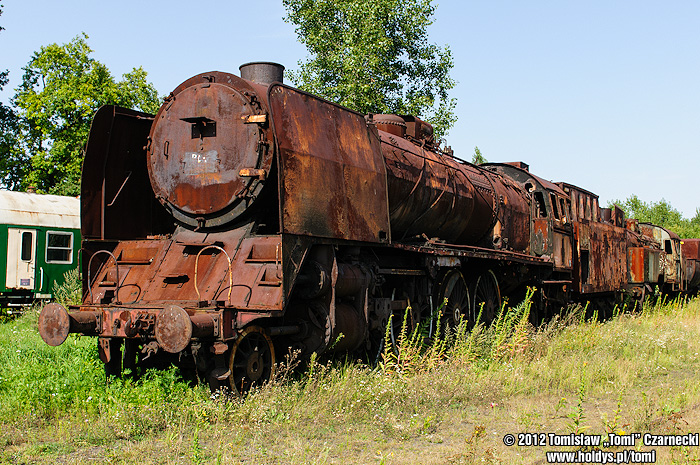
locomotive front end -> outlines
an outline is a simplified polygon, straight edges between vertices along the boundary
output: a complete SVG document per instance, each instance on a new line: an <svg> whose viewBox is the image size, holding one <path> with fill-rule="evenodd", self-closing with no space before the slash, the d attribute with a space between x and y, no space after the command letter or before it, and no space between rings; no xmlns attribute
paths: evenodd
<svg viewBox="0 0 700 465"><path fill-rule="evenodd" d="M196 230L217 228L240 219L260 195L271 169L273 140L267 128L267 109L251 83L235 76L222 73L207 73L190 79L177 88L165 102L156 116L150 133L147 153L149 178L156 196L177 221Z"/></svg>
<svg viewBox="0 0 700 465"><path fill-rule="evenodd" d="M244 392L257 380L269 379L276 359L269 333L286 334L299 331L298 326L255 325L256 320L281 316L283 305L281 243L273 137L266 100L268 85L258 71L266 66L247 66L248 79L221 72L203 73L184 82L166 98L156 117L116 107L102 107L95 116L86 153L81 194L83 240L83 302L68 309L56 303L45 306L39 318L39 332L46 343L53 346L63 343L71 332L98 337L99 353L108 374L119 375L125 367L133 370L176 363L184 369L205 374L214 389L220 385Z"/></svg>

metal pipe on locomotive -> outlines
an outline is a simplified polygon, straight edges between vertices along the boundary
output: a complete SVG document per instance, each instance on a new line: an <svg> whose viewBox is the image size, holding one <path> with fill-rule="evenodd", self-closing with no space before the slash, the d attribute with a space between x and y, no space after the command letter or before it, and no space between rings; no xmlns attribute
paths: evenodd
<svg viewBox="0 0 700 465"><path fill-rule="evenodd" d="M491 319L500 307L501 294L522 295L529 284L541 288L540 304L567 302L572 296L605 295L627 289L643 289L655 276L645 275L638 284L628 277L629 249L641 249L643 267L658 257L658 245L619 223L599 221L596 195L567 184L554 185L531 174L523 163L476 166L459 160L434 142L430 125L410 116L362 115L281 83L283 67L270 63L253 63L241 66L241 77L221 72L203 73L184 82L166 99L156 117L116 107L104 107L95 115L88 142L82 177L83 303L69 311L57 304L46 305L39 318L39 332L49 345L60 345L72 331L99 337L99 353L108 373L170 363L204 374L214 388L224 385L241 392L271 377L276 360L291 347L305 356L330 350L374 352L381 343L390 314L403 313L410 303L412 325L429 318L439 302L447 297L446 318L453 323L464 317L474 320L478 304L485 302L484 316Z"/></svg>

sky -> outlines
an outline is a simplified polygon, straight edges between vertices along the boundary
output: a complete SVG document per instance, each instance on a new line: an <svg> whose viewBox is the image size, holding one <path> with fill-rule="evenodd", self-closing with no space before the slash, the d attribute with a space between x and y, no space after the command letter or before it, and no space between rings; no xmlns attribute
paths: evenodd
<svg viewBox="0 0 700 465"><path fill-rule="evenodd" d="M667 201L689 219L700 206L698 191L700 167L700 0L597 0L433 0L437 8L429 32L430 42L452 49L455 65L451 75L458 83L450 94L457 99L456 115L459 119L446 138L457 157L470 160L476 145L490 162L521 161L529 164L531 173L552 181L565 181L600 195L601 206L636 195L645 202ZM22 78L22 68L42 45L66 43L84 31L96 59L106 65L116 78L140 65L163 96L191 76L211 70L239 73L238 66L251 61L274 61L294 70L308 54L297 40L293 25L283 22L285 11L280 0L184 2L152 0L108 2L89 0L0 0L4 6L0 22L0 70L10 70L10 82L0 94L0 100L7 104Z"/></svg>

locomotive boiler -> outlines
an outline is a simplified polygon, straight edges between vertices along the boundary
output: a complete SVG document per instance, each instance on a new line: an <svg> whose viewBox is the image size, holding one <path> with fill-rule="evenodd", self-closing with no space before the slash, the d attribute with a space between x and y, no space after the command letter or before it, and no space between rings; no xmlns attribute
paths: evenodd
<svg viewBox="0 0 700 465"><path fill-rule="evenodd" d="M597 196L568 184L556 185L532 175L525 163L472 165L439 148L430 125L412 116L360 114L282 83L282 66L270 63L253 63L241 66L241 77L221 72L203 73L184 82L169 95L155 116L111 106L101 108L95 116L87 145L82 177L83 303L69 309L53 303L43 308L39 320L39 332L49 345L60 345L72 331L98 337L99 354L109 374L172 363L207 378L213 388L226 386L241 393L271 377L277 360L292 349L305 357L328 350L377 353L391 314L403 315L408 307L412 326L430 318L445 299L444 317L453 324L466 317L473 323L482 304L485 320L495 318L503 294L519 296L531 285L541 288L540 303L565 303L574 295L598 295L633 288L627 276L628 242L649 250L659 247L641 241L638 233L598 217ZM572 195L589 206L572 212ZM608 265L615 270L613 279L602 279Z"/></svg>

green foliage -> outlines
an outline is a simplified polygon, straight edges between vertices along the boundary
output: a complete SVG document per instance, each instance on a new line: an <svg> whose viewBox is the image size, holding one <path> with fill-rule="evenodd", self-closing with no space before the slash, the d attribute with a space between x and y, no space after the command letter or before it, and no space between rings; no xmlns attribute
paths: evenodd
<svg viewBox="0 0 700 465"><path fill-rule="evenodd" d="M455 99L449 98L448 93L456 83L449 75L454 63L450 48L428 43L427 27L431 25L435 7L430 0L377 0L369 2L362 0L282 0L287 12L285 20L295 25L299 41L307 47L311 57L299 63L299 72L289 72L292 81L302 89L363 113L391 113L416 115L433 124L437 138L444 136L457 120L454 114Z"/></svg>
<svg viewBox="0 0 700 465"><path fill-rule="evenodd" d="M141 68L136 68L123 76L123 81L116 82L106 66L91 57L92 50L87 43L87 35L81 34L65 45L53 44L43 47L34 54L25 68L22 82L16 90L13 102L17 109L18 122L22 151L8 154L7 164L0 167L9 187L22 189L32 186L43 192L68 195L78 195L83 155L82 150L86 142L93 114L101 105L114 104L153 113L158 107L157 91L146 79L146 72Z"/></svg>
<svg viewBox="0 0 700 465"><path fill-rule="evenodd" d="M646 222L661 226L671 230L676 233L682 238L700 238L700 209L696 210L695 216L691 219L684 218L681 213L670 205L666 200L662 199L657 202L645 202L639 199L635 194L624 201L614 200L608 204L609 207L616 205L624 211L626 217L638 219L641 222Z"/></svg>
<svg viewBox="0 0 700 465"><path fill-rule="evenodd" d="M511 309L504 304L495 320L487 328L481 321L483 304L477 317L478 324L469 330L469 322L464 318L455 326L448 325L442 319L442 309L447 305L447 299L442 303L433 316L435 329L431 335L426 331L431 319L416 328L409 334L407 324L411 308L407 308L399 336L394 345L389 337L393 314L388 323L384 343L385 345L380 366L384 374L397 374L403 377L432 371L446 363L472 364L478 360L485 364L494 363L522 355L531 344L533 330L529 322L529 318L535 289L531 288L527 292L523 302Z"/></svg>
<svg viewBox="0 0 700 465"><path fill-rule="evenodd" d="M54 286L53 295L54 293L54 300L65 307L72 305L79 305L82 299L82 287L81 274L79 268L75 268L64 273L64 279L62 283Z"/></svg>
<svg viewBox="0 0 700 465"><path fill-rule="evenodd" d="M472 158L472 163L475 164L481 164L486 163L488 162L484 156L483 158L483 156L478 147L479 146L475 146L474 150L474 154Z"/></svg>
<svg viewBox="0 0 700 465"><path fill-rule="evenodd" d="M22 173L20 164L15 161L22 159L21 158L22 153L19 149L17 134L19 126L19 121L17 115L12 108L0 103L0 184L8 187L12 189L19 185ZM8 71L0 72L0 91L8 82Z"/></svg>
<svg viewBox="0 0 700 465"><path fill-rule="evenodd" d="M584 407L584 403L586 399L587 391L585 372L586 363L584 361L584 365L580 375L580 380L578 389L577 404L574 411L568 414L567 417L572 421L567 424L569 431L573 434L579 434L589 428L583 424L586 418Z"/></svg>

